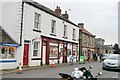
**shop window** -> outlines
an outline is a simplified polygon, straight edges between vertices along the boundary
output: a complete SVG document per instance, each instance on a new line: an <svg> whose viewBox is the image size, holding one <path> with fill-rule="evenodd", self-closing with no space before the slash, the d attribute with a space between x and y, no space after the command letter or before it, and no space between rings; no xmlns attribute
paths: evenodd
<svg viewBox="0 0 120 80"><path fill-rule="evenodd" d="M72 55L71 54L71 49L68 49L68 56Z"/></svg>
<svg viewBox="0 0 120 80"><path fill-rule="evenodd" d="M14 59L15 57L16 47L8 46L3 46L1 49L1 57L0 58L5 59Z"/></svg>
<svg viewBox="0 0 120 80"><path fill-rule="evenodd" d="M33 56L38 56L39 50L39 42L34 42L33 52Z"/></svg>
<svg viewBox="0 0 120 80"><path fill-rule="evenodd" d="M60 48L60 57L62 57L63 49L64 48Z"/></svg>
<svg viewBox="0 0 120 80"><path fill-rule="evenodd" d="M58 47L56 46L50 46L50 58L57 58L58 56Z"/></svg>

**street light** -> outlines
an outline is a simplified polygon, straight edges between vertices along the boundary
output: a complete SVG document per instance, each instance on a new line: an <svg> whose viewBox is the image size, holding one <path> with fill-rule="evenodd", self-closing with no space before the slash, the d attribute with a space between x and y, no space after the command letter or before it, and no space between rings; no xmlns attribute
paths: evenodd
<svg viewBox="0 0 120 80"><path fill-rule="evenodd" d="M79 32L79 62L80 60L80 56L82 56L82 29L80 29Z"/></svg>

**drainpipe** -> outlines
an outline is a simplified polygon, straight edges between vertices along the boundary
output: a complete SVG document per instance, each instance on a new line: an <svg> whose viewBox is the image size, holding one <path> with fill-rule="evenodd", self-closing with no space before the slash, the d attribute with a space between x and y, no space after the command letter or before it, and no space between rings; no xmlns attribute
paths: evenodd
<svg viewBox="0 0 120 80"><path fill-rule="evenodd" d="M23 33L22 35L23 31L22 33L23 27L23 18L24 6L24 2L22 0L22 6L21 19L21 26L20 39L20 46L22 46L22 39Z"/></svg>

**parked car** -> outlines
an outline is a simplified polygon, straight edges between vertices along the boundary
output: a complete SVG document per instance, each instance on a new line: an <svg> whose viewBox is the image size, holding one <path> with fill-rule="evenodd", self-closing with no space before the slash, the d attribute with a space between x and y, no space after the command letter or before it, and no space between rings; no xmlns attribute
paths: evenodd
<svg viewBox="0 0 120 80"><path fill-rule="evenodd" d="M102 62L103 61L111 54L102 54L101 57Z"/></svg>
<svg viewBox="0 0 120 80"><path fill-rule="evenodd" d="M120 70L120 62L119 64L120 59L120 55L118 54L110 54L102 63L102 67L103 71L105 69L109 69L116 70L114 69Z"/></svg>

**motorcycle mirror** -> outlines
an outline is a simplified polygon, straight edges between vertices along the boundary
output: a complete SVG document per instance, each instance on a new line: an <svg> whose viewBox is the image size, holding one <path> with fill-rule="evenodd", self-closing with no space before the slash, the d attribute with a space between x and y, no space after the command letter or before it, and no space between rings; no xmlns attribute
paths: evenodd
<svg viewBox="0 0 120 80"><path fill-rule="evenodd" d="M97 77L102 75L102 72L98 72L97 76L94 77L97 78Z"/></svg>
<svg viewBox="0 0 120 80"><path fill-rule="evenodd" d="M90 66L90 69L93 69L93 66Z"/></svg>
<svg viewBox="0 0 120 80"><path fill-rule="evenodd" d="M103 73L102 72L98 72L98 75L102 75Z"/></svg>

